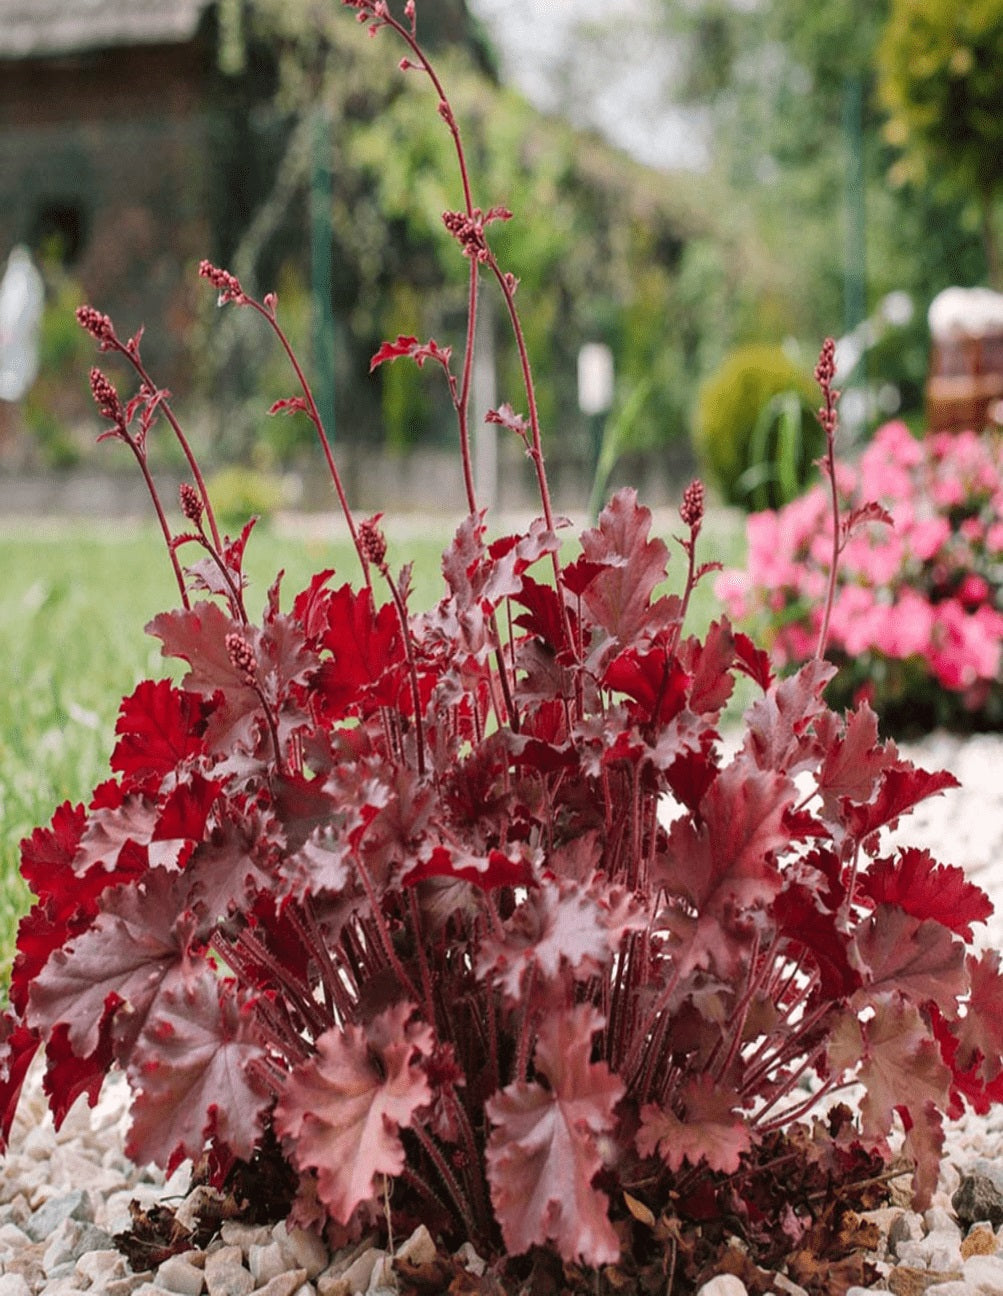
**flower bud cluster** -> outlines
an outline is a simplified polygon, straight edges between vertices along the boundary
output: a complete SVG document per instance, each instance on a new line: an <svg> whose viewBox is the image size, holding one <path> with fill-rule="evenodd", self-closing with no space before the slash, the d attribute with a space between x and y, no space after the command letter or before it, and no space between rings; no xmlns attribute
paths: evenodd
<svg viewBox="0 0 1003 1296"><path fill-rule="evenodd" d="M125 415L116 389L104 373L99 368L95 367L90 370L90 386L93 397L101 415L120 427L125 428Z"/></svg>
<svg viewBox="0 0 1003 1296"><path fill-rule="evenodd" d="M233 274L212 264L204 258L199 265L199 275L209 281L219 292L218 305L222 306L231 301L242 304L247 300L239 281Z"/></svg>
<svg viewBox="0 0 1003 1296"><path fill-rule="evenodd" d="M359 524L358 533L359 546L367 561L381 571L385 568L387 547L385 535L379 525L382 514L377 514L372 517L364 520Z"/></svg>
<svg viewBox="0 0 1003 1296"><path fill-rule="evenodd" d="M75 316L77 321L100 345L102 350L107 350L114 346L117 340L112 322L109 316L100 312L90 305L83 305L76 309Z"/></svg>
<svg viewBox="0 0 1003 1296"><path fill-rule="evenodd" d="M234 632L227 635L224 642L229 660L234 669L241 677L244 683L252 687L256 686L256 660L252 647L244 637L238 633Z"/></svg>
<svg viewBox="0 0 1003 1296"><path fill-rule="evenodd" d="M705 489L703 483L698 479L694 479L685 489L679 511L682 520L692 531L699 527L703 519L705 508Z"/></svg>
<svg viewBox="0 0 1003 1296"><path fill-rule="evenodd" d="M203 511L203 501L197 490L189 482L183 482L179 488L179 497L182 514L195 525L200 525Z"/></svg>

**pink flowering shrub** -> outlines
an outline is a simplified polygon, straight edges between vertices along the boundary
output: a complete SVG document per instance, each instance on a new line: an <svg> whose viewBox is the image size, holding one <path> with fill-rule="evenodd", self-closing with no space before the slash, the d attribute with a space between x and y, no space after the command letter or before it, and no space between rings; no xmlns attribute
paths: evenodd
<svg viewBox="0 0 1003 1296"><path fill-rule="evenodd" d="M887 514L860 528L842 547L828 633L828 657L841 667L827 698L838 707L867 697L890 732L909 733L943 725L960 729L996 729L1003 726L1003 442L995 437L943 432L918 441L901 422L892 422L879 429L855 468L840 464L837 479L842 506L848 513L865 498L876 499ZM819 486L783 509L755 514L747 522L748 556L746 570L722 573L716 588L732 616L769 647L776 666L788 668L809 658L818 643L832 546L831 508L827 487Z"/></svg>
<svg viewBox="0 0 1003 1296"><path fill-rule="evenodd" d="M442 596L433 608L412 609L408 569L391 571L380 518L354 519L308 382L284 336L274 295L258 300L228 271L202 263L221 305L254 313L289 355L297 389L272 411L312 421L359 561L353 580L324 568L288 600L279 576L254 606L243 569L254 520L235 537L222 536L198 464L171 406L143 365L139 337L121 340L107 315L82 306L79 323L136 384L127 400L99 367L90 382L110 440L129 450L145 478L177 580L178 604L149 623L164 655L187 664L181 681L144 680L122 701L107 778L84 805L64 804L22 844L22 872L37 899L19 927L8 1010L0 1015L0 1134L7 1138L27 1070L37 1057L56 1120L118 1070L131 1090L130 1156L171 1169L187 1158L230 1213L287 1218L339 1247L367 1234L399 1237L424 1222L440 1249L435 1263L397 1269L401 1292L688 1292L726 1268L764 1292L777 1268L818 1296L875 1278L865 1254L877 1236L854 1212L883 1201L890 1177L906 1175L918 1206L929 1202L938 1177L944 1117L985 1110L1003 1095L1003 975L997 953L970 948L992 905L961 871L917 849L885 847L882 830L956 781L904 760L866 702L838 715L822 700L835 668L817 656L787 678L775 679L766 654L721 616L701 639L685 627L704 512L703 486L691 483L679 505L684 594L662 593L669 552L632 490L619 491L574 546L551 505L532 378L515 300L517 281L493 254L489 226L510 213L474 207L458 127L417 38L414 0L395 18L383 0L345 0L374 33L391 28L408 48L401 66L430 80L460 165L463 208L444 217L470 267L470 310L464 353L404 335L379 347L373 365L408 360L442 375L455 407L470 508L442 558ZM524 414L507 402L488 415L523 443L538 478L541 515L522 531L490 538L469 469L468 393L480 279L501 293L522 358ZM176 505L163 500L148 467L148 441L172 433L192 471ZM737 750L722 750L719 720L740 675L758 688ZM828 475L835 475L834 344L819 360ZM171 1220L158 1254L192 1245L188 1227ZM482 1278L463 1268L466 1242L486 1261ZM863 1087L855 1110L839 1100L854 1083ZM848 544L866 508L840 524Z"/></svg>

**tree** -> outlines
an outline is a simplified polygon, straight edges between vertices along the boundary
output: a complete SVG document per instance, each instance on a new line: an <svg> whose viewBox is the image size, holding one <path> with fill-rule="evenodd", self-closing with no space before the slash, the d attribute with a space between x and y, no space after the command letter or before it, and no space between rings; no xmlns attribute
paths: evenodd
<svg viewBox="0 0 1003 1296"><path fill-rule="evenodd" d="M888 113L887 138L904 152L896 174L920 184L937 174L977 201L990 277L995 285L1003 288L1003 266L994 208L1003 194L1003 0L892 0L889 19L878 48L879 96Z"/></svg>

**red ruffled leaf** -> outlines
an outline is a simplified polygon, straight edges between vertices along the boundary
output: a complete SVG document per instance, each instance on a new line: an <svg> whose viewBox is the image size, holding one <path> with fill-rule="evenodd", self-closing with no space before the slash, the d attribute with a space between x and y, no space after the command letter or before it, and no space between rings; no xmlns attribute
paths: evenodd
<svg viewBox="0 0 1003 1296"><path fill-rule="evenodd" d="M851 944L851 956L862 972L864 984L858 994L859 999L872 1003L888 993L906 996L919 1006L934 1001L948 1017L954 1015L957 1003L965 988L964 963L964 946L952 938L950 931L937 921L915 917L897 905L881 904L858 929Z"/></svg>
<svg viewBox="0 0 1003 1296"><path fill-rule="evenodd" d="M591 1062L592 1038L603 1020L591 1006L583 1004L547 1017L540 1028L533 1063L548 1084L515 1082L493 1097L485 1106L493 1126L486 1153L492 1201L509 1254L520 1254L535 1246L553 1242L564 1259L594 1266L612 1263L619 1257L620 1244L608 1218L608 1196L591 1186L603 1163L596 1141L613 1128L615 1107L624 1093L624 1086L604 1062Z"/></svg>
<svg viewBox="0 0 1003 1296"><path fill-rule="evenodd" d="M254 1027L252 1003L206 964L187 972L183 980L162 992L137 1042L128 1074L133 1093L132 1120L126 1142L126 1153L139 1164L153 1162L170 1172L185 1158L196 1158L209 1143L222 1143L236 1158L249 1159L261 1137L264 1112L271 1100L266 1088L255 1086L249 1073L249 1064L266 1056Z"/></svg>
<svg viewBox="0 0 1003 1296"><path fill-rule="evenodd" d="M632 649L618 655L607 668L603 677L603 686L612 691L626 694L633 702L628 711L637 723L664 725L669 723L686 704L691 679L677 662L669 658L664 648L657 648L644 654Z"/></svg>
<svg viewBox="0 0 1003 1296"><path fill-rule="evenodd" d="M659 1155L672 1172L678 1172L687 1161L693 1168L703 1163L711 1170L733 1175L739 1168L742 1154L751 1148L751 1135L747 1121L740 1112L738 1095L715 1082L712 1076L705 1073L692 1077L683 1087L679 1097L682 1114L650 1104L643 1105L640 1114L641 1123L636 1138L637 1151L643 1156Z"/></svg>
<svg viewBox="0 0 1003 1296"><path fill-rule="evenodd" d="M332 659L325 662L317 680L317 691L332 719L355 714L367 714L381 706L403 704L411 698L401 673L406 661L397 613L391 604L385 604L377 612L369 589L354 591L346 584L331 593L326 609L327 625L321 640L324 648L331 652Z"/></svg>
<svg viewBox="0 0 1003 1296"><path fill-rule="evenodd" d="M118 1015L118 1040L125 1045L134 1041L158 995L180 974L187 945L185 925L178 921L180 897L184 896L183 877L156 868L148 872L140 885L130 888L116 888L101 897L101 911L91 926L73 941L69 949L55 949L29 989L28 1023L47 1036L64 1023L70 1047L79 1058L85 1058L96 1050L105 1018Z"/></svg>
<svg viewBox="0 0 1003 1296"><path fill-rule="evenodd" d="M904 848L896 859L878 859L859 875L858 890L877 904L895 904L917 919L933 919L969 942L973 937L972 924L986 921L994 911L988 895L968 880L962 868L938 864L925 849Z"/></svg>
<svg viewBox="0 0 1003 1296"><path fill-rule="evenodd" d="M774 682L764 697L753 703L746 713L746 733L744 749L761 769L793 774L816 760L815 745L811 729L812 722L824 709L822 697L826 685L835 673L835 668L828 662L812 660L791 676Z"/></svg>
<svg viewBox="0 0 1003 1296"><path fill-rule="evenodd" d="M652 631L669 622L670 603L663 599L656 604L652 602L654 591L667 575L668 550L663 540L650 538L651 512L638 504L636 492L626 487L617 492L601 514L596 527L582 534L581 543L584 560L603 569L583 589L582 598L597 624L622 648L631 647L643 632Z"/></svg>
<svg viewBox="0 0 1003 1296"><path fill-rule="evenodd" d="M914 1183L916 1209L924 1209L931 1182L935 1182L939 1168L939 1154L933 1133L939 1121L939 1112L948 1102L951 1076L936 1043L915 1005L895 997L877 1002L873 1018L863 1022L849 1013L842 1016L832 1031L828 1047L828 1061L835 1072L854 1074L866 1091L859 1105L862 1135L881 1146L891 1130L895 1111L906 1112L913 1123L924 1122L924 1130L912 1142L911 1150L917 1159Z"/></svg>
<svg viewBox="0 0 1003 1296"><path fill-rule="evenodd" d="M324 1032L316 1042L316 1056L296 1067L289 1075L275 1109L275 1127L280 1136L291 1140L292 1158L301 1171L316 1170L318 1196L336 1221L347 1223L358 1205L373 1200L379 1192L378 1175L397 1176L405 1165L405 1149L397 1131L412 1124L418 1111L429 1104L433 1095L419 1058L431 1056L435 1039L430 1025L410 1020L415 1006L399 1002L364 1027L352 1025Z"/></svg>
<svg viewBox="0 0 1003 1296"><path fill-rule="evenodd" d="M873 800L863 805L850 805L844 808L844 821L848 830L856 840L862 841L882 827L895 825L898 819L923 800L942 791L959 786L958 780L946 771L932 773L913 767L909 762L901 762L883 773L879 789Z"/></svg>
<svg viewBox="0 0 1003 1296"><path fill-rule="evenodd" d="M202 736L208 712L205 701L198 695L175 688L168 680L148 681L141 682L131 695L123 701L115 728L119 738L111 757L111 768L125 776L126 782L139 784L152 779L162 779L188 758L202 754L206 750Z"/></svg>
<svg viewBox="0 0 1003 1296"><path fill-rule="evenodd" d="M450 347L440 348L433 338L424 343L419 343L417 338L413 336L399 335L395 342L384 342L372 358L370 364L370 373L385 362L404 357L408 357L414 360L419 367L423 366L426 360L431 359L441 364L447 370L452 352Z"/></svg>
<svg viewBox="0 0 1003 1296"><path fill-rule="evenodd" d="M970 991L964 1015L954 1028L959 1045L959 1061L966 1068L978 1063L980 1077L986 1081L996 1080L1003 1071L1003 974L1000 969L1000 953L996 950L985 950L979 956L969 955L967 961Z"/></svg>
<svg viewBox="0 0 1003 1296"><path fill-rule="evenodd" d="M269 408L268 415L274 415L281 413L290 414L298 412L309 413L309 407L305 399L300 396L276 400Z"/></svg>

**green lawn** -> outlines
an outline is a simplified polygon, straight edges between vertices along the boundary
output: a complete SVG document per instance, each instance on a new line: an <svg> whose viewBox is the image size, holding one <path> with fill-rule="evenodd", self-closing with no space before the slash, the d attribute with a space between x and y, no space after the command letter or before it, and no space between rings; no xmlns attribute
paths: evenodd
<svg viewBox="0 0 1003 1296"><path fill-rule="evenodd" d="M120 524L59 524L32 521L18 524L0 523L0 802L0 984L4 983L17 921L31 901L18 873L19 841L37 826L47 824L56 806L65 800L86 801L93 787L106 777L119 701L142 679L178 670L159 656L159 642L144 634L143 627L157 612L177 605L177 592L161 539L152 528ZM267 589L279 568L285 568L283 607L319 568L334 567L339 579L356 580L358 564L335 519L329 528L335 539L282 536L260 527L248 544L246 568L251 581L247 605L252 616L263 607ZM412 610L429 608L440 596L439 556L450 535L448 528L434 523L391 533L390 554L392 567L411 559L415 567ZM730 514L710 514L699 548L700 560L739 561L743 544L740 523ZM700 631L717 611L709 579L696 591L689 628ZM685 559L671 541L670 587L677 588L685 572Z"/></svg>

